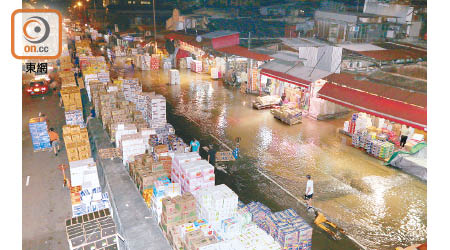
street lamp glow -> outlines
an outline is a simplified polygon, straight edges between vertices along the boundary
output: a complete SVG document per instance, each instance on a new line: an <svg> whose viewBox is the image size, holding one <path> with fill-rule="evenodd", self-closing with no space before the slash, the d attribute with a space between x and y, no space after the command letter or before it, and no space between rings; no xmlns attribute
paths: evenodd
<svg viewBox="0 0 450 250"><path fill-rule="evenodd" d="M81 7L83 5L81 4L83 3L79 2L76 4Z"/></svg>

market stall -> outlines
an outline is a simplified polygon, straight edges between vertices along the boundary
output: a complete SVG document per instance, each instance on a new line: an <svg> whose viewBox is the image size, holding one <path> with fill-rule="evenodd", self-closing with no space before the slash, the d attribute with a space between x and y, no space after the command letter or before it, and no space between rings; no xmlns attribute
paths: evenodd
<svg viewBox="0 0 450 250"><path fill-rule="evenodd" d="M309 83L305 83L304 80L289 76L285 77L279 76L283 73L280 73L266 69L261 70L260 86L259 88L260 92L273 96L277 96L280 97L284 96L287 101L297 108L304 109L308 109L309 101L308 103L309 91Z"/></svg>

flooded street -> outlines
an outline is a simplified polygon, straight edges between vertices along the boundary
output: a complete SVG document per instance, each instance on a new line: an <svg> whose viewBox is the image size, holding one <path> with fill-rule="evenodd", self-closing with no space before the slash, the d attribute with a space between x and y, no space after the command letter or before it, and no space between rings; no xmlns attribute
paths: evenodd
<svg viewBox="0 0 450 250"><path fill-rule="evenodd" d="M219 140L232 148L236 137L241 137L241 159L233 163L227 174L220 172L215 183L225 183L234 189L245 203L253 199L262 201L274 210L293 207L312 224L313 218L299 202L304 195L306 182L304 175L311 174L314 181L314 206L323 211L329 219L344 228L350 236L368 249L393 249L397 246L404 246L423 241L427 239L427 188L425 183L400 171L383 166L381 162L350 146L352 139L337 132L346 119L339 119L327 121L316 121L305 117L300 125L288 126L273 118L269 110L253 110L250 103L256 96L245 95L234 89L212 80L208 75L184 71L180 72L181 84L168 86L168 72L136 71L135 75L141 79L144 91L154 91L165 96L168 102L168 121L174 125L178 135L187 141L195 137L204 145L212 142L220 146ZM356 245L345 239L334 243L324 243L323 238L327 236L316 228L313 243L313 249L359 249Z"/></svg>

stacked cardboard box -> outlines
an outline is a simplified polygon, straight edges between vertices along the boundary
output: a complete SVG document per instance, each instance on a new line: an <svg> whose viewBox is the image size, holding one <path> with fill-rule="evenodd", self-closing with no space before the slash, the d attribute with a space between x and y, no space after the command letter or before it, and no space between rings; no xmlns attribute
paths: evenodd
<svg viewBox="0 0 450 250"><path fill-rule="evenodd" d="M107 83L110 81L110 76L109 71L104 71L106 72L101 72L97 73L98 79L100 82Z"/></svg>
<svg viewBox="0 0 450 250"><path fill-rule="evenodd" d="M200 189L214 186L215 182L214 167L205 160L201 160L200 156L195 152L190 153L175 153L172 162L171 177L172 181L180 183L182 188L182 192L192 192Z"/></svg>
<svg viewBox="0 0 450 250"><path fill-rule="evenodd" d="M165 171L169 173L169 176L167 177L171 178L171 174L170 176L172 165L172 157L170 156L159 156L158 158L159 162L163 165L164 172Z"/></svg>
<svg viewBox="0 0 450 250"><path fill-rule="evenodd" d="M84 78L83 79L84 83L88 96L89 100L92 101L92 84L97 84L102 82L98 81L98 77L96 73L93 72L89 74L85 71L83 73Z"/></svg>
<svg viewBox="0 0 450 250"><path fill-rule="evenodd" d="M142 92L142 87L139 83L138 79L136 78L132 78L130 79L124 79L123 82L123 89L124 95L126 100L132 102L136 104L137 102L137 94Z"/></svg>
<svg viewBox="0 0 450 250"><path fill-rule="evenodd" d="M72 218L66 219L66 234L70 249L75 249L79 250L84 249L91 249L114 250L119 249L117 235L117 230L109 209L103 209L101 210Z"/></svg>
<svg viewBox="0 0 450 250"><path fill-rule="evenodd" d="M71 182L72 189L71 190L72 207L73 215L76 216L110 207L109 198L107 193L102 193L98 177L97 168L95 163L92 158L82 160L69 162Z"/></svg>
<svg viewBox="0 0 450 250"><path fill-rule="evenodd" d="M197 60L192 60L190 63L190 68L192 72L201 73L202 71L202 62Z"/></svg>
<svg viewBox="0 0 450 250"><path fill-rule="evenodd" d="M73 75L72 76L64 77L61 78L61 88L73 87L77 87L75 79L72 72L69 72Z"/></svg>
<svg viewBox="0 0 450 250"><path fill-rule="evenodd" d="M122 158L121 152L119 148L107 148L105 149L99 149L99 154L101 159Z"/></svg>
<svg viewBox="0 0 450 250"><path fill-rule="evenodd" d="M211 67L211 74L210 74L212 79L217 79L221 78L221 73L217 67L213 67L212 69Z"/></svg>
<svg viewBox="0 0 450 250"><path fill-rule="evenodd" d="M217 239L214 231L205 219L201 219L190 222L180 225L169 226L167 236L174 249L208 249L210 250L215 249L219 250L217 243L219 239Z"/></svg>
<svg viewBox="0 0 450 250"><path fill-rule="evenodd" d="M103 83L96 80L92 80L94 81L90 81L89 88L89 92L88 93L90 100L92 103L95 109L96 115L97 113L99 117L100 115L100 106L101 108L100 99L100 94L103 94L107 92Z"/></svg>
<svg viewBox="0 0 450 250"><path fill-rule="evenodd" d="M155 135L156 137L156 133L155 129L153 129L145 127L140 127L142 128L138 128L139 132L143 138L146 148L149 152L151 152L153 151L153 147L150 144L150 139L151 135ZM136 121L136 118L135 119Z"/></svg>
<svg viewBox="0 0 450 250"><path fill-rule="evenodd" d="M130 161L130 157L137 155L144 154L146 151L145 144L142 136L138 133L133 133L135 134L123 134L119 140L120 148L122 152L122 156L123 164L126 165Z"/></svg>
<svg viewBox="0 0 450 250"><path fill-rule="evenodd" d="M171 62L170 58L165 58L163 61L163 69L166 70L170 70L172 67L172 60Z"/></svg>
<svg viewBox="0 0 450 250"><path fill-rule="evenodd" d="M180 225L185 223L192 222L191 223L198 219L197 216L196 204L195 199L193 195L189 193L186 193L181 196L163 198L162 203L161 226L166 235L168 232L168 228L174 225Z"/></svg>
<svg viewBox="0 0 450 250"><path fill-rule="evenodd" d="M197 203L197 208L199 217L207 220L211 224L214 229L220 228L222 221L236 216L237 210L238 200L238 196L229 188L223 184L217 186L207 187L192 193L196 199Z"/></svg>
<svg viewBox="0 0 450 250"><path fill-rule="evenodd" d="M293 249L310 250L312 245L312 227L292 209L288 209L280 212L272 213L269 209L259 202L253 202L243 207L243 210L252 213L252 220L263 230L272 236L280 245L284 249Z"/></svg>
<svg viewBox="0 0 450 250"><path fill-rule="evenodd" d="M175 135L169 135L168 138L168 142L169 148L172 152L183 153L184 153L187 147L188 147L181 138L180 138Z"/></svg>
<svg viewBox="0 0 450 250"><path fill-rule="evenodd" d="M66 87L61 89L61 95L64 105L66 112L68 111L77 110L81 110L83 109L81 97L80 92L80 88L78 87Z"/></svg>
<svg viewBox="0 0 450 250"><path fill-rule="evenodd" d="M164 171L160 171L154 172L150 169L145 167L136 167L130 166L130 174L132 174L134 178L137 187L141 193L142 194L146 193L150 199L145 199L146 202L149 207L151 204L151 199L153 190L153 186L157 179L161 177L167 177L167 173Z"/></svg>
<svg viewBox="0 0 450 250"><path fill-rule="evenodd" d="M150 97L148 120L150 127L155 128L159 127L163 127L165 126L167 122L166 117L166 100L164 96L160 95L155 95Z"/></svg>
<svg viewBox="0 0 450 250"><path fill-rule="evenodd" d="M47 149L51 147L50 140L50 138L48 134L48 129L46 119L42 117L39 117L35 118L31 118L29 121L29 127L32 140L33 148L34 151L38 151Z"/></svg>
<svg viewBox="0 0 450 250"><path fill-rule="evenodd" d="M62 56L58 59L60 59L60 72L64 72L71 71L73 67L73 64L71 62L71 57L69 56ZM72 75L73 77L73 74Z"/></svg>
<svg viewBox="0 0 450 250"><path fill-rule="evenodd" d="M252 215L252 221L256 223L260 228L269 233L269 227L267 219L270 214L271 214L271 210L266 206L263 204L259 202L252 202L248 204L242 208L246 211L250 212Z"/></svg>
<svg viewBox="0 0 450 250"><path fill-rule="evenodd" d="M91 152L89 140L88 132L86 128L82 128L78 125L63 125L63 137L65 144L68 158L69 162L81 160L86 159L91 157Z"/></svg>
<svg viewBox="0 0 450 250"><path fill-rule="evenodd" d="M160 66L160 56L155 54L154 53L151 57L151 61L150 59L151 65L151 70L158 70Z"/></svg>
<svg viewBox="0 0 450 250"><path fill-rule="evenodd" d="M73 111L69 111L65 112L66 124L69 125L78 125L83 128L85 125L83 117L83 113L82 110L71 110Z"/></svg>
<svg viewBox="0 0 450 250"><path fill-rule="evenodd" d="M249 223L243 227L242 232L235 238L221 242L220 249L238 250L242 249L257 250L261 249L270 250L278 250L282 249L278 243L274 241L273 237L272 237L265 232L253 223ZM290 249L300 249L298 248L287 248Z"/></svg>
<svg viewBox="0 0 450 250"><path fill-rule="evenodd" d="M158 222L161 222L161 216L163 212L163 200L167 198L179 197L181 194L181 189L179 183L170 183L170 181L166 176L161 177L154 183L152 196L151 199L151 210L153 214L156 218Z"/></svg>
<svg viewBox="0 0 450 250"><path fill-rule="evenodd" d="M116 148L119 148L120 146L120 141L122 136L128 134L135 134L137 133L137 129L135 125L131 123L117 123L119 124L114 124L111 126L111 130L110 132L115 136L113 137L115 142Z"/></svg>
<svg viewBox="0 0 450 250"><path fill-rule="evenodd" d="M175 131L172 125L168 123L166 123L165 126L155 128L156 133L158 138L158 143L163 144L169 144L169 136L174 135L175 135Z"/></svg>
<svg viewBox="0 0 450 250"><path fill-rule="evenodd" d="M172 85L179 85L180 83L180 78L179 71L175 69L171 69L170 71L169 69L169 84Z"/></svg>

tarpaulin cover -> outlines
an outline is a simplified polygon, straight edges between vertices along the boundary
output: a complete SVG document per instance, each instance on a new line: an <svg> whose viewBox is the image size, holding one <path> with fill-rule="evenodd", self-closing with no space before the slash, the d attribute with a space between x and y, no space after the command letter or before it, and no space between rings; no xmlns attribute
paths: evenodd
<svg viewBox="0 0 450 250"><path fill-rule="evenodd" d="M390 159L387 164L401 169L406 172L417 177L422 180L427 181L427 166L426 162L427 158L427 147L426 143L417 143L411 150L411 152L405 152L403 151L395 152Z"/></svg>
<svg viewBox="0 0 450 250"><path fill-rule="evenodd" d="M349 88L340 86L331 83L327 83L318 91L318 97L341 105L380 117L387 119L391 121L410 126L426 131L427 123L427 109L408 104L401 102L388 99L375 95Z"/></svg>

